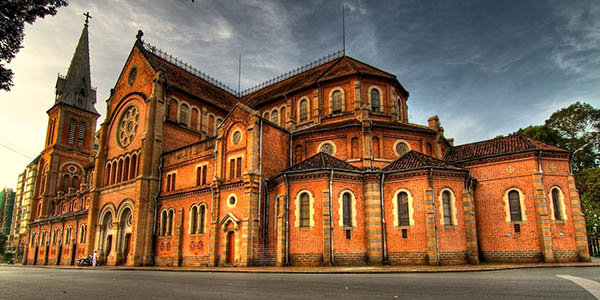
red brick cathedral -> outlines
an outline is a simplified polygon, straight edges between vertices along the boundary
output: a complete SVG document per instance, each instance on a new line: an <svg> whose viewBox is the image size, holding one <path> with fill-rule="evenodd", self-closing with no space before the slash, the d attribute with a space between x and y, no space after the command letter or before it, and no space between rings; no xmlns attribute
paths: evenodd
<svg viewBox="0 0 600 300"><path fill-rule="evenodd" d="M34 201L25 256L25 264L74 264L76 259L97 251L101 262L108 265L211 266L416 264L476 264L482 261L505 262L536 262L589 261L584 218L571 170L569 152L518 134L457 146L445 135L437 116L430 117L426 126L408 122L408 92L394 75L338 52L243 92L234 91L205 74L144 42L140 31L107 102L107 116L96 135L96 90L91 86L87 27L86 23L66 76L57 78L55 104L47 111L49 119L45 147L39 159Z"/></svg>

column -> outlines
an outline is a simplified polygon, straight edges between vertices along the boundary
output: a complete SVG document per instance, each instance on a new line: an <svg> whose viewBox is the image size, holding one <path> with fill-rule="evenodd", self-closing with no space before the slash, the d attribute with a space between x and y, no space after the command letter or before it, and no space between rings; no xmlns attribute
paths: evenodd
<svg viewBox="0 0 600 300"><path fill-rule="evenodd" d="M550 221L548 215L548 207L545 194L543 182L543 174L537 170L533 175L534 203L535 203L536 219L542 254L543 254L544 262L549 263L555 262L553 251Z"/></svg>
<svg viewBox="0 0 600 300"><path fill-rule="evenodd" d="M426 238L427 252L430 265L440 265L439 256L439 251L437 241L437 234L436 221L435 206L433 198L433 190L429 188L425 190L425 202L426 224Z"/></svg>
<svg viewBox="0 0 600 300"><path fill-rule="evenodd" d="M370 264L383 264L383 242L382 229L381 210L380 187L380 180L378 175L367 175L365 186L365 193L364 197L365 201L365 211L367 243L367 262Z"/></svg>
<svg viewBox="0 0 600 300"><path fill-rule="evenodd" d="M480 264L479 257L477 232L475 212L473 194L471 190L465 190L462 194L462 198L464 213L465 228L467 240L467 255L469 264Z"/></svg>
<svg viewBox="0 0 600 300"><path fill-rule="evenodd" d="M591 261L589 252L586 228L585 220L584 216L582 212L580 198L578 191L575 184L575 179L571 173L568 178L569 193L569 197L571 204L575 230L575 237L580 261L587 262Z"/></svg>

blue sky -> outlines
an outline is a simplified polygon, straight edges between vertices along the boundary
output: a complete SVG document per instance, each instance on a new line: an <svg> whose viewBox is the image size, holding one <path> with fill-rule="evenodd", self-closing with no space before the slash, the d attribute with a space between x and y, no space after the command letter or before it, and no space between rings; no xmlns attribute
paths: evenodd
<svg viewBox="0 0 600 300"><path fill-rule="evenodd" d="M409 114L411 122L425 124L428 116L439 115L447 137L454 137L458 145L510 133L532 124L540 124L555 111L577 101L584 101L600 108L600 17L600 1L483 1L415 0L393 1L367 1L349 0L344 2L346 9L346 47L348 55L394 74L410 93ZM57 73L66 72L83 25L83 13L89 11L93 17L90 23L90 37L92 84L98 88L98 110L102 115L97 126L104 120L105 103L132 46L138 29L145 31L144 40L172 54L233 87L237 87L238 54L242 54L242 90L342 48L342 1L197 1L170 0L160 1L72 0L68 7L60 9L58 14L26 26L24 47L10 65L15 72L15 86L11 92L0 91L0 146L3 167L0 173L0 186L15 187L18 173L42 150L47 122L46 110L52 106Z"/></svg>

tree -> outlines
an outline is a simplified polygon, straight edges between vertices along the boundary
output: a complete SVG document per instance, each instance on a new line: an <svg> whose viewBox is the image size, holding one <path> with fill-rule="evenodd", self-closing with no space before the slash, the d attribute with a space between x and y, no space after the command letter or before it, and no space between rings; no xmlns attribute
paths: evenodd
<svg viewBox="0 0 600 300"><path fill-rule="evenodd" d="M600 234L600 167L590 168L583 170L576 175L576 179L578 183L579 189L581 196L581 201L582 209L586 219L586 223L589 234L596 235Z"/></svg>
<svg viewBox="0 0 600 300"><path fill-rule="evenodd" d="M557 111L550 116L545 125L557 131L565 141L564 147L573 153L573 168L575 174L584 169L598 166L600 161L600 110L596 109L589 104L577 102L568 107Z"/></svg>
<svg viewBox="0 0 600 300"><path fill-rule="evenodd" d="M9 63L13 60L20 49L24 36L24 29L25 23L31 24L39 17L43 18L47 15L54 16L57 12L57 8L67 6L68 2L65 0L2 0L0 7L0 90L4 90L9 91L13 84L12 80L13 76L12 70L3 65Z"/></svg>

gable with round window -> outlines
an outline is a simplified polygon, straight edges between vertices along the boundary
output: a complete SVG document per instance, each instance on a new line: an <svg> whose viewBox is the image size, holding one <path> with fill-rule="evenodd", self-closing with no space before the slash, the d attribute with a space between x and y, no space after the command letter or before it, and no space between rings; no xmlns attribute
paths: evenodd
<svg viewBox="0 0 600 300"><path fill-rule="evenodd" d="M240 142L242 138L242 134L240 130L235 130L233 134L232 135L231 141L233 145L238 145Z"/></svg>
<svg viewBox="0 0 600 300"><path fill-rule="evenodd" d="M402 140L399 140L395 142L394 146L394 150L396 154L398 157L402 156L411 150L410 147L407 142L406 142Z"/></svg>
<svg viewBox="0 0 600 300"><path fill-rule="evenodd" d="M332 156L335 154L336 150L335 145L331 142L324 142L319 145L319 151Z"/></svg>

